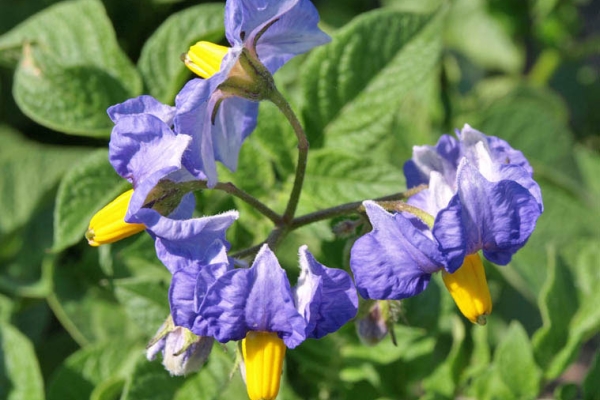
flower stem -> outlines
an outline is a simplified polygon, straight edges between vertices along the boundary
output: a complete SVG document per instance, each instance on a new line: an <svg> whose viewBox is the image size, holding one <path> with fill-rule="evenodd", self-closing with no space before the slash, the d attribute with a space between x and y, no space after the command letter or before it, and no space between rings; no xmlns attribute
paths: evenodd
<svg viewBox="0 0 600 400"><path fill-rule="evenodd" d="M304 180L306 170L309 146L309 143L305 133L298 119L288 103L278 90L274 89L271 93L269 100L274 103L290 123L295 133L298 140L298 159L293 187L285 210L282 219L283 224L287 225L291 223L294 217L299 201Z"/></svg>
<svg viewBox="0 0 600 400"><path fill-rule="evenodd" d="M361 201L357 201L306 214L295 218L288 224L281 228L275 228L264 242L246 249L241 250L230 255L234 258L243 258L253 256L259 251L263 244L267 243L271 249L274 249L285 237L289 232L309 224L341 216L364 212L364 208ZM398 206L398 200L404 200L419 192L427 187L427 185L421 185L406 191L374 199L374 200L383 206L387 205L389 210L404 211L413 211L418 209L405 204Z"/></svg>
<svg viewBox="0 0 600 400"><path fill-rule="evenodd" d="M295 218L290 225L290 230L294 230L303 226L316 222L344 215L347 215L364 211L362 205L362 201L348 203L318 211ZM406 191L374 199L377 202L404 200L426 188L426 185L421 185Z"/></svg>
<svg viewBox="0 0 600 400"><path fill-rule="evenodd" d="M247 203L270 220L276 225L282 224L282 216L274 211L259 200L236 186L230 182L218 182L213 189L223 191L232 195ZM178 184L178 186L184 190L189 191L207 189L207 182L202 180L195 180Z"/></svg>
<svg viewBox="0 0 600 400"><path fill-rule="evenodd" d="M282 220L281 216L266 205L251 195L235 186L233 183L229 182L222 183L220 182L216 184L215 189L221 190L227 193L231 194L245 202L250 205L273 222L275 225L280 224Z"/></svg>

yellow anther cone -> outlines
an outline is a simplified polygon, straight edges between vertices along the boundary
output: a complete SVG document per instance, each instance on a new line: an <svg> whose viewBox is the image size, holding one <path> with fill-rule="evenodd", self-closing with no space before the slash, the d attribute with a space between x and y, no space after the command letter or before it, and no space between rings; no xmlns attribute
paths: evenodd
<svg viewBox="0 0 600 400"><path fill-rule="evenodd" d="M96 247L102 244L112 243L135 234L144 230L146 225L140 224L131 224L124 221L127 209L133 193L133 189L122 194L95 214L91 219L88 230L85 235L90 245Z"/></svg>
<svg viewBox="0 0 600 400"><path fill-rule="evenodd" d="M242 342L242 348L246 372L246 382L248 395L251 400L275 400L279 391L283 363L286 347L282 339L279 338L276 333L268 332L260 332L250 331Z"/></svg>
<svg viewBox="0 0 600 400"><path fill-rule="evenodd" d="M490 294L483 265L479 254L475 253L466 256L463 264L458 270L451 274L443 271L443 280L447 289L450 293L462 314L472 322L482 325L486 324L486 316L490 314L492 310L492 303Z"/></svg>
<svg viewBox="0 0 600 400"><path fill-rule="evenodd" d="M190 47L189 51L182 57L185 64L192 72L201 77L206 79L209 78L220 70L221 63L224 57L230 48L209 42L201 41Z"/></svg>

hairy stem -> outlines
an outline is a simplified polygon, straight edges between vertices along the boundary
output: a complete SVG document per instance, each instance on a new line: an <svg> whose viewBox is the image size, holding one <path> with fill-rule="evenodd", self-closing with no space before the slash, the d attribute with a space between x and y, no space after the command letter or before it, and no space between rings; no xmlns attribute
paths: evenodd
<svg viewBox="0 0 600 400"><path fill-rule="evenodd" d="M289 225L294 217L299 201L306 171L309 145L306 135L298 119L288 103L278 90L274 90L271 95L270 99L278 108L287 119L291 125L296 135L298 142L298 158L295 177L293 186L282 220L284 225Z"/></svg>
<svg viewBox="0 0 600 400"><path fill-rule="evenodd" d="M230 182L218 182L213 189L223 191L237 197L251 206L270 220L276 225L282 224L282 216L277 213L256 198L236 186ZM178 187L188 191L207 189L207 181L195 180L178 184Z"/></svg>

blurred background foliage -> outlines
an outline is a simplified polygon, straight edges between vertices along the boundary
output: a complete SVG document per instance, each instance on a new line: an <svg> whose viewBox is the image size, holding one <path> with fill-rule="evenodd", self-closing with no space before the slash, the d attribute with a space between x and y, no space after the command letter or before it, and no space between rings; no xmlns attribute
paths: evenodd
<svg viewBox="0 0 600 400"><path fill-rule="evenodd" d="M279 86L302 118L312 145L300 213L404 190L401 166L411 153L413 145L434 144L439 136L467 123L489 135L503 137L530 159L542 188L546 208L531 239L507 267L486 266L495 307L486 327L473 326L461 316L437 278L422 295L402 302L394 330L395 345L389 336L373 347L362 344L352 323L321 341L308 341L288 354L281 399L450 399L455 398L492 399L600 399L600 115L600 2L584 0L316 0L323 26L334 42L292 61L275 76ZM65 2L49 0L8 0L0 2L0 399L47 400L114 399L244 399L245 391L239 373L234 373L235 346L216 346L205 369L186 378L171 378L158 361L146 362L143 348L168 313L169 275L156 259L151 238L144 234L107 247L90 248L82 237L92 214L127 187L108 164L106 147L112 124L104 111L110 105L144 93L170 104L189 76L178 57L196 40L224 41L222 4L169 0L80 0ZM276 208L284 207L293 177L296 139L274 107L262 104L258 128L242 149L239 172L220 171L223 180L230 180ZM336 238L331 229L338 221L315 224L293 233L278 250L278 256L294 280L298 245L307 243L320 261L331 267L347 268L347 253L353 238ZM229 235L235 251L260 242L272 227L249 207L221 193L198 192L198 215L239 208L242 216Z"/></svg>

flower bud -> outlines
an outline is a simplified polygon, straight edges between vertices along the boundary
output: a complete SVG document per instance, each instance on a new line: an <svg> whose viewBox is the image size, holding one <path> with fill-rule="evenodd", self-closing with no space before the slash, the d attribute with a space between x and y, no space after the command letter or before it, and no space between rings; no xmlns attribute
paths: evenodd
<svg viewBox="0 0 600 400"><path fill-rule="evenodd" d="M274 400L277 396L279 390L283 364L286 348L283 340L278 337L276 333L270 332L264 332L250 331L242 342L242 349L245 367L247 391L251 400Z"/></svg>
<svg viewBox="0 0 600 400"><path fill-rule="evenodd" d="M170 316L165 323L161 326L156 335L147 348L147 357L150 361L154 360L159 352L162 352L163 358L163 365L167 371L176 376L182 376L199 370L206 361L211 352L214 339L211 337L197 336L187 329L179 326L174 326Z"/></svg>
<svg viewBox="0 0 600 400"><path fill-rule="evenodd" d="M442 273L444 283L463 315L472 322L481 325L486 325L486 316L490 314L492 310L492 303L484 269L481 259L478 253L474 253L466 256L462 265L458 270L451 274L444 270Z"/></svg>
<svg viewBox="0 0 600 400"><path fill-rule="evenodd" d="M118 197L95 214L92 218L85 236L91 246L97 247L102 244L112 243L140 232L145 229L145 225L141 224L132 224L128 223L124 220L133 192L133 188Z"/></svg>
<svg viewBox="0 0 600 400"><path fill-rule="evenodd" d="M384 300L378 300L370 304L368 311L361 317L356 319L356 329L359 337L364 344L369 345L374 345L378 343L388 334L391 323L394 323L390 319L390 305L388 301Z"/></svg>

